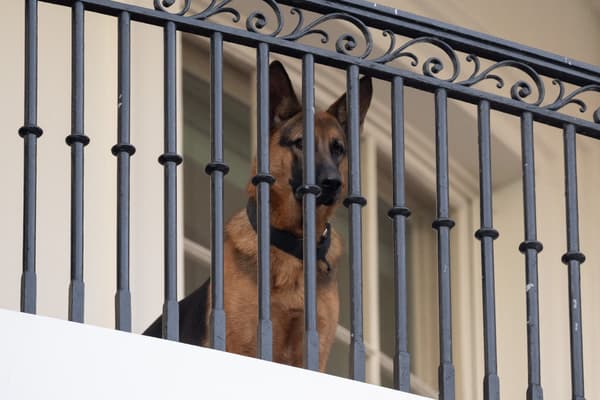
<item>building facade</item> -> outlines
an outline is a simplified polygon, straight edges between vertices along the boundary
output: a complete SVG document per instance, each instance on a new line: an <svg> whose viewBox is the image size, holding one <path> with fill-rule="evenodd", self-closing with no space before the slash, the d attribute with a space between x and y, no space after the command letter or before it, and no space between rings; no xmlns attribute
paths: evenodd
<svg viewBox="0 0 600 400"><path fill-rule="evenodd" d="M45 132L38 142L38 201L37 236L38 314L64 319L68 318L70 196L70 152L64 138L70 133L71 49L70 8L39 2L39 124ZM117 19L93 13L85 13L85 131L91 142L85 149L85 323L113 328L115 317L114 297L116 276L116 161L110 150L117 140ZM131 279L133 332L140 333L163 310L163 169L156 159L163 151L163 32L158 27L136 23L132 25L132 90L131 139L137 150L131 168ZM436 167L434 95L407 87L405 104L407 205L413 212L408 224L409 341L412 360L412 389L418 394L436 398L438 390L438 298L436 236L430 225L436 219ZM484 361L480 242L473 237L479 226L479 178L476 106L451 99L448 106L450 207L456 226L452 231L452 327L457 399L482 399ZM390 84L376 79L374 99L365 124L362 151L363 194L370 201L363 210L364 316L368 382L392 387L393 354L393 249L392 226L386 215L392 204ZM501 235L495 242L498 367L503 398L522 398L527 386L526 286L523 255L517 250L523 239L523 209L520 118L493 111L492 140L494 225ZM210 132L209 97L210 71L208 39L202 37L177 33L178 141L184 160L178 182L179 193L178 292L183 297L208 277L210 262L209 180L203 169L209 158ZM539 255L539 287L542 382L546 399L568 398L570 391L569 307L567 268L560 260L566 249L563 144L562 130L535 123L536 184L538 236L545 248ZM460 1L383 1L379 3L600 66L600 49L592 39L599 33L600 6L594 1L545 1L544 6L514 1L494 2ZM0 66L2 147L5 151L1 176L5 191L0 209L6 228L0 241L6 264L0 272L0 308L18 311L21 267L22 187L22 140L16 133L22 124L24 7L20 1L4 4L5 21L0 46L5 60ZM225 217L245 206L245 194L256 137L256 64L254 48L226 43L224 48L225 156L231 168L225 187ZM593 138L577 137L581 247L587 259L581 270L583 328L586 398L600 397L600 384L593 378L600 373L600 269L600 254L595 245L600 216L596 206L600 196L595 173L600 167L600 144ZM336 68L316 66L316 98L319 108L325 107L345 91L345 74ZM345 377L347 373L347 347L350 340L349 311L344 305L328 372ZM272 54L285 64L299 93L301 85L301 65L298 59ZM440 49L426 44L414 51L421 56L444 57ZM348 304L348 270L340 270L342 304ZM373 52L383 54L390 42L385 36L376 36ZM347 231L347 215L343 209L334 222L341 232ZM526 78L521 71L509 70L502 75L507 82ZM333 21L329 27L333 37L347 29L343 21ZM236 6L243 16L252 12L252 3L239 1ZM547 81L548 98L558 96L558 88ZM152 8L151 0L130 0L129 3ZM209 1L195 1L192 9L203 10ZM228 24L232 16L220 15L214 22ZM481 82L482 90L494 90L494 82ZM410 61L398 60L397 67L411 69ZM591 106L597 103L597 94L585 95ZM564 112L579 115L576 106ZM319 39L307 38L305 43L312 45Z"/></svg>

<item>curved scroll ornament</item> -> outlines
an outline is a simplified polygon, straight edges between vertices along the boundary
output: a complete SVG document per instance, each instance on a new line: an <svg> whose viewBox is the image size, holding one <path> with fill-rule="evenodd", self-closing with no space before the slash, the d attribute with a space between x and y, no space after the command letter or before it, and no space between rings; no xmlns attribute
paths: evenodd
<svg viewBox="0 0 600 400"><path fill-rule="evenodd" d="M395 33L389 30L385 30L382 35L390 38L390 44L388 50L381 56L372 60L374 62L384 64L402 58L410 58L412 67L417 67L420 63L418 56L414 53L406 50L412 46L423 43L432 45L443 51L448 57L452 65L452 72L451 77L443 81L454 82L460 73L460 65L457 54L452 47L442 40L434 37L421 37L410 40L396 49L396 38ZM445 65L440 58L432 56L426 59L423 63L422 70L424 75L437 78L441 72L445 69Z"/></svg>
<svg viewBox="0 0 600 400"><path fill-rule="evenodd" d="M542 106L545 99L545 86L540 74L527 64L514 60L502 60L482 69L480 58L474 54L466 55L466 63L473 63L473 71L466 80L458 81L461 70L460 56L452 46L441 39L431 36L413 38L401 44L397 43L400 36L390 30L383 30L382 35L390 39L388 49L380 56L371 58L374 44L371 28L358 18L352 15L340 12L319 15L309 21L305 20L305 11L298 7L290 7L289 21L285 20L282 9L276 0L255 0L271 11L266 12L257 8L245 18L245 29L250 32L294 42L310 36L316 36L324 46L333 40L324 25L331 21L349 23L353 31L340 34L335 41L335 49L337 53L384 65L399 59L408 59L412 67L420 67L424 76L459 85L470 87L487 80L494 80L496 88L501 89L506 86L505 79L498 74L498 69L513 69L525 74L529 79L515 81L510 88L510 97L515 100L552 111L559 111L571 104L578 105L580 113L585 113L588 107L585 101L578 97L582 94L592 92L600 93L600 84L593 84L577 88L566 96L564 83L558 79L553 80L559 91L558 95L552 103ZM242 21L241 13L231 4L233 0L211 0L203 10L189 16L193 0L153 0L154 8L159 11L196 20L204 20L219 14L231 14L233 23L237 24ZM422 60L414 48L420 45L432 46L443 53L442 57L432 56ZM600 106L593 113L593 121L600 124ZM282 34L287 21L293 27L289 33ZM450 76L446 79L442 79L441 74L447 71ZM364 52L357 54L362 47L364 42Z"/></svg>
<svg viewBox="0 0 600 400"><path fill-rule="evenodd" d="M480 72L481 68L479 57L473 54L469 54L466 58L467 62L474 62L474 70L468 79L456 83L466 86L472 86L484 80L494 80L498 89L504 88L505 84L504 79L493 72L501 68L513 68L525 73L529 76L535 85L538 95L537 99L530 104L538 106L543 102L545 95L545 86L539 74L532 68L524 63L512 60L501 61L494 64ZM533 93L533 88L527 81L519 80L511 86L510 92L512 99L519 101L526 102L527 98Z"/></svg>
<svg viewBox="0 0 600 400"><path fill-rule="evenodd" d="M226 13L232 15L232 19L234 23L240 22L241 18L240 12L232 7L228 6L233 0L212 0L204 10L195 14L189 15L185 15L190 11L191 5L191 0L181 0L185 2L181 10L172 14L183 16L193 19L200 20L205 20L213 16ZM262 31L268 24L268 18L262 11L253 11L246 19L246 30L256 33L263 33ZM269 6L273 12L277 20L277 24L274 30L269 36L277 36L283 28L283 20L281 11L278 4L273 0L260 0ZM175 4L178 0L154 0L154 8L160 11L170 13L168 9Z"/></svg>
<svg viewBox="0 0 600 400"><path fill-rule="evenodd" d="M284 27L284 18L280 7L275 0L260 0L272 10L276 23L271 33L265 33L265 29L269 24L269 20L264 12L258 10L249 14L245 21L245 26L248 31L292 41L296 41L310 35L319 35L323 44L329 43L330 37L327 31L318 27L330 20L347 21L360 31L365 47L364 53L357 55L351 54L359 45L359 40L355 34L345 33L339 36L335 43L336 51L341 54L352 55L363 59L369 56L373 48L373 41L369 28L357 18L348 14L340 13L334 13L323 15L306 24L303 11L296 7L291 8L290 13L297 16L298 20L293 30L285 35L280 35ZM154 9L161 11L199 20L204 20L218 14L227 13L232 15L234 24L242 20L239 11L229 5L233 0L211 0L210 4L201 12L191 15L186 15L191 9L191 0L154 0ZM183 3L181 9L175 13L170 10L176 3Z"/></svg>
<svg viewBox="0 0 600 400"><path fill-rule="evenodd" d="M201 12L186 17L194 19L203 20L215 15L223 13L228 13L232 15L233 22L240 22L240 15L238 11L231 7L226 6L233 0L222 0L219 2L216 0L211 0L210 4ZM170 13L168 9L174 5L178 0L154 0L154 8L160 11ZM171 14L183 16L188 13L191 7L191 0L183 0L184 2L183 6L180 11Z"/></svg>
<svg viewBox="0 0 600 400"><path fill-rule="evenodd" d="M211 2L206 9L199 13L188 16L193 19L203 20L215 15L224 13L228 13L232 15L232 20L236 23L240 21L240 15L238 11L231 7L226 7L232 0L223 0L217 4L217 0L211 0Z"/></svg>
<svg viewBox="0 0 600 400"><path fill-rule="evenodd" d="M260 32L268 25L268 20L265 14L259 11L254 11L247 17L246 22L246 29L251 32L264 34L264 32ZM284 23L281 10L276 2L272 0L261 0L265 3L271 8L277 20L277 24L275 30L269 35L274 37L278 35L283 28Z"/></svg>
<svg viewBox="0 0 600 400"><path fill-rule="evenodd" d="M178 0L154 0L154 7L156 10L168 13L172 13L168 9L174 5ZM190 9L191 5L191 0L181 0L184 2L183 6L180 11L174 13L172 14L184 16ZM211 5L215 2L212 0Z"/></svg>
<svg viewBox="0 0 600 400"><path fill-rule="evenodd" d="M318 27L328 21L336 20L349 22L361 32L365 45L364 53L355 56L361 58L366 58L371 54L373 47L373 40L369 28L361 21L355 17L342 13L333 13L320 16L309 23L305 24L303 12L301 9L295 7L290 10L291 15L297 15L298 20L293 30L288 34L280 36L281 39L295 41L310 35L317 35L321 37L321 44L328 44L330 39L328 32ZM348 33L344 33L337 38L335 45L337 53L348 55L352 55L351 53L358 45L358 41L355 35Z"/></svg>
<svg viewBox="0 0 600 400"><path fill-rule="evenodd" d="M579 108L580 113L585 113L588 108L587 104L581 99L576 97L583 93L596 92L600 93L600 85L596 84L587 85L579 88L570 93L569 95L565 96L565 90L563 82L557 79L555 79L551 82L559 87L559 94L554 102L543 107L552 111L558 111L570 104L576 104ZM600 123L600 106L593 112L593 119L595 123Z"/></svg>

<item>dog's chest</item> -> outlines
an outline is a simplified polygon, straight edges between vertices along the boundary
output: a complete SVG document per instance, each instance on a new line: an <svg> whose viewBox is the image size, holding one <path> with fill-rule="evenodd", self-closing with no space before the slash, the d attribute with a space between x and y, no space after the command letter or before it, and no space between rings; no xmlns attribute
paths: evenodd
<svg viewBox="0 0 600 400"><path fill-rule="evenodd" d="M302 312L304 308L304 278L301 270L298 272L293 272L274 274L272 282L271 295L272 304L283 311L284 316L286 312L292 313L297 312Z"/></svg>
<svg viewBox="0 0 600 400"><path fill-rule="evenodd" d="M304 307L305 290L304 279L304 273L301 263L292 271L283 271L280 269L272 275L271 296L271 300L272 306L282 310L284 319L286 314L303 313ZM327 272L327 267L320 262L317 271L316 294L318 299L326 295L330 292L336 290L333 284L335 279L335 272Z"/></svg>

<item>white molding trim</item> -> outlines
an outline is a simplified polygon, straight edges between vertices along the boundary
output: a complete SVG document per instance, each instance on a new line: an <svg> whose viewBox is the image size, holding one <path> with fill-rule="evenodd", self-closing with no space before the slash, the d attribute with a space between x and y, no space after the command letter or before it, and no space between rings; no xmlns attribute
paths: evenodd
<svg viewBox="0 0 600 400"><path fill-rule="evenodd" d="M0 352L2 359L0 366L0 386L5 398L15 400L49 399L74 400L83 398L92 400L119 399L190 399L199 397L232 399L237 398L249 398L298 400L342 397L384 400L395 399L418 400L422 397L334 376L210 349L93 326L5 310L0 310L0 323L3 327L0 339Z"/></svg>
<svg viewBox="0 0 600 400"><path fill-rule="evenodd" d="M411 373L410 377L411 387L411 391L415 392L421 395L434 398L438 397L438 392L418 377ZM381 364L381 368L391 373L394 368L394 363L392 358L386 354L375 349L367 342L365 342L365 348L367 356L370 356L377 353ZM349 344L351 340L351 334L348 329L340 325L338 325L336 329L336 338L344 343Z"/></svg>
<svg viewBox="0 0 600 400"><path fill-rule="evenodd" d="M377 159L378 151L376 141L371 136L364 136L361 141L361 147L363 167L361 173L361 180L365 197L372 200L369 205L363 209L362 237L363 241L363 263L367 266L379 266L379 241L378 232L379 228L378 215L378 186ZM364 334L365 342L369 342L371 346L377 349L381 349L380 330L379 281L379 268L368 268L363 268L363 306ZM381 384L381 370L380 350L367 355L366 366L367 381L376 384Z"/></svg>
<svg viewBox="0 0 600 400"><path fill-rule="evenodd" d="M185 254L190 256L196 260L201 262L211 264L211 251L207 248L188 238L184 236L184 250Z"/></svg>

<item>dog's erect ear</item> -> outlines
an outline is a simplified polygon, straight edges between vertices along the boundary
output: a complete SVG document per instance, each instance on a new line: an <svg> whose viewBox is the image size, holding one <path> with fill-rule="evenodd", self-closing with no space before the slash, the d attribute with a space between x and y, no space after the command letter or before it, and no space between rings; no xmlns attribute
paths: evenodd
<svg viewBox="0 0 600 400"><path fill-rule="evenodd" d="M278 61L275 61L270 64L269 71L269 81L270 127L271 131L285 121L301 111L301 104L297 98L288 75L282 64Z"/></svg>
<svg viewBox="0 0 600 400"><path fill-rule="evenodd" d="M370 77L364 77L360 80L359 87L359 115L360 125L362 126L371 102L372 94L373 90L372 85L372 81ZM347 94L344 94L333 104L328 108L327 112L332 115L337 119L344 129L346 129L348 117L347 106Z"/></svg>

